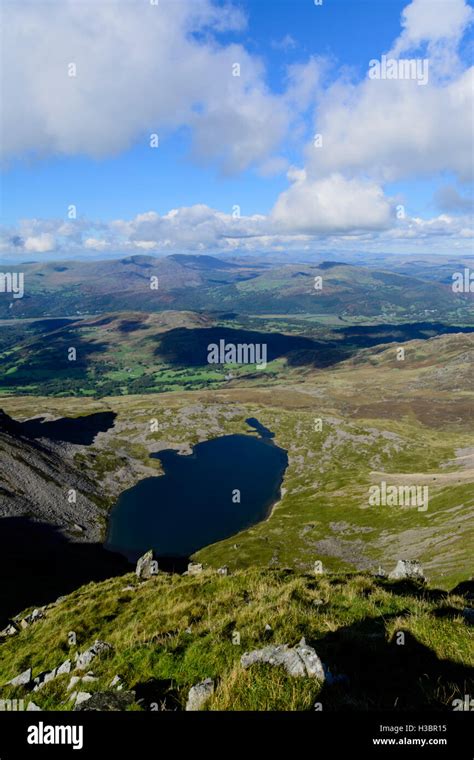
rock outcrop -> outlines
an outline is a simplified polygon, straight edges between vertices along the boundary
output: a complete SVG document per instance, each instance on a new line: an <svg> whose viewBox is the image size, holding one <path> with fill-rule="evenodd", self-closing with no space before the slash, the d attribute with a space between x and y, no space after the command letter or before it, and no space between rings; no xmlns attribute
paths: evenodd
<svg viewBox="0 0 474 760"><path fill-rule="evenodd" d="M470 607L467 607L462 610L462 614L464 619L466 623L472 626L474 626L474 609Z"/></svg>
<svg viewBox="0 0 474 760"><path fill-rule="evenodd" d="M203 571L203 565L199 563L189 563L188 566L187 571L183 574L187 575L191 575L193 576L201 574Z"/></svg>
<svg viewBox="0 0 474 760"><path fill-rule="evenodd" d="M70 697L75 700L74 709L75 710L79 708L82 704L91 699L92 695L90 693L86 692L76 692Z"/></svg>
<svg viewBox="0 0 474 760"><path fill-rule="evenodd" d="M76 659L75 670L83 670L90 665L93 660L97 657L108 652L112 651L111 645L104 641L96 640L93 645L82 653L76 655Z"/></svg>
<svg viewBox="0 0 474 760"><path fill-rule="evenodd" d="M0 638L4 638L15 635L24 629L37 622L45 618L44 610L46 610L47 606L35 610L24 618L20 616L16 616L4 629L0 631Z"/></svg>
<svg viewBox="0 0 474 760"><path fill-rule="evenodd" d="M244 653L241 658L241 666L246 669L257 663L263 663L275 666L280 666L284 667L288 674L293 677L312 677L321 681L325 681L325 670L322 662L314 649L306 644L303 638L296 647L292 648L285 644L277 646L268 646L261 649Z"/></svg>
<svg viewBox="0 0 474 760"><path fill-rule="evenodd" d="M59 676L70 672L72 667L72 663L70 659L66 659L59 667L55 668L51 671L47 671L40 674L34 678L35 685L32 691L37 691L41 689L44 685Z"/></svg>
<svg viewBox="0 0 474 760"><path fill-rule="evenodd" d="M415 560L398 560L397 564L393 571L389 573L388 578L390 580L411 580L423 583L427 581L420 563Z"/></svg>
<svg viewBox="0 0 474 760"><path fill-rule="evenodd" d="M2 485L0 492L0 517L31 517L33 511L35 520L54 526L67 533L68 540L92 543L101 541L101 510L97 500L97 485L75 465L73 456L75 451L70 445L44 438L33 438L26 435L22 424L16 421L0 409L0 444L3 453L0 459L0 481ZM78 495L77 501L71 504L65 496L66 489L75 489ZM83 531L71 531L75 522L79 523Z"/></svg>
<svg viewBox="0 0 474 760"><path fill-rule="evenodd" d="M24 618L20 621L20 625L23 629L37 622L45 617L44 612L40 609L35 609L32 613Z"/></svg>
<svg viewBox="0 0 474 760"><path fill-rule="evenodd" d="M159 573L158 563L154 557L154 550L150 550L137 560L136 569L136 575L141 580L147 580Z"/></svg>
<svg viewBox="0 0 474 760"><path fill-rule="evenodd" d="M192 687L189 692L186 707L186 711L200 711L202 708L214 692L214 681L209 678Z"/></svg>
<svg viewBox="0 0 474 760"><path fill-rule="evenodd" d="M0 638L7 638L5 637L16 635L19 631L19 630L13 623L9 623L4 629L0 631Z"/></svg>
<svg viewBox="0 0 474 760"><path fill-rule="evenodd" d="M32 670L33 669L29 668L20 674L9 681L6 685L19 686L25 686L31 683L32 677Z"/></svg>

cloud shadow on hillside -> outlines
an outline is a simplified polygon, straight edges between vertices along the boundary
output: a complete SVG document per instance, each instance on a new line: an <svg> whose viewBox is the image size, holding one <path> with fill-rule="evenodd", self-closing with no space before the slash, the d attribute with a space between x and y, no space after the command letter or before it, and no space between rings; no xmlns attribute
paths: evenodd
<svg viewBox="0 0 474 760"><path fill-rule="evenodd" d="M317 340L303 336L222 327L202 328L175 328L162 334L156 339L160 342L154 353L170 364L184 367L207 366L208 348L210 344L218 344L221 340L233 344L263 344L267 346L267 362L285 356L289 366L310 366L321 369L332 366L348 359L361 349L394 342L401 343L416 339L427 339L440 335L462 332L473 332L474 328L466 327L454 327L440 323L420 323L388 324L368 326L354 326L339 328L333 332L335 339Z"/></svg>

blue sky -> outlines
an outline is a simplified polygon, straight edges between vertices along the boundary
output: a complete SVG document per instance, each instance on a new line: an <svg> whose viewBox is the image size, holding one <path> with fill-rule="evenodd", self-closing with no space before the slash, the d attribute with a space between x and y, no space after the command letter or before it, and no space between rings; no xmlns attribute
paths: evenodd
<svg viewBox="0 0 474 760"><path fill-rule="evenodd" d="M72 197L83 215L113 219L119 216L135 215L152 207L162 214L174 207L204 202L211 206L229 208L240 199L245 198L241 203L251 213L268 213L276 196L287 184L284 177L262 179L252 170L241 176L223 177L219 170L198 166L189 159L189 135L182 130L178 135L169 135L151 162L148 147L136 142L127 150L117 156L99 161L85 157L63 158L55 157L33 162L15 161L5 174L4 183L5 192L3 214L5 222L15 223L25 216L55 217L64 214L65 200ZM239 4L248 15L248 29L243 33L228 33L217 36L223 44L238 41L264 60L267 68L269 85L276 93L282 89L288 64L304 62L311 55L331 55L340 63L353 68L362 78L373 51L388 49L397 31L404 3L397 0L332 0L317 8L310 0L250 0Z"/></svg>
<svg viewBox="0 0 474 760"><path fill-rule="evenodd" d="M8 116L4 120L2 191L3 253L86 255L116 251L164 253L175 250L258 251L262 248L315 250L345 246L384 250L469 251L471 243L467 200L471 192L469 69L472 64L471 8L464 0L324 0L320 7L311 0L248 0L233 4L199 0L161 0L159 9L131 0L111 4L48 0L47 4L6 4L8 27L4 72ZM430 64L430 81L425 88L414 82L367 82L368 63L385 53L401 58L426 58ZM64 68L77 57L77 76L67 79ZM318 154L312 146L313 135L321 129L323 145ZM149 134L159 133L160 148L150 149ZM234 80L229 69L236 61L243 70ZM77 208L77 219L67 219L70 203ZM401 204L403 219L395 221Z"/></svg>

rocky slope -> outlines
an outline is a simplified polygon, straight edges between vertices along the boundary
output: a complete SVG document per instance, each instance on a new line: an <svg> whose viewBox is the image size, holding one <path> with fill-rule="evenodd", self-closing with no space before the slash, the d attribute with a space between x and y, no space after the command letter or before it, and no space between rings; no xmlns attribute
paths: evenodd
<svg viewBox="0 0 474 760"><path fill-rule="evenodd" d="M96 484L73 464L74 448L62 443L54 442L45 438L35 439L24 434L22 425L0 410L0 517L24 517L54 526L65 532L70 540L87 541L100 541L104 505L98 496Z"/></svg>
<svg viewBox="0 0 474 760"><path fill-rule="evenodd" d="M100 542L105 523L107 496L100 484L74 462L74 456L80 447L26 435L24 426L1 411L0 428L0 627L20 607L33 603L38 604L49 602L60 594L69 592L92 579L101 580L126 570L129 564L120 557L104 550Z"/></svg>

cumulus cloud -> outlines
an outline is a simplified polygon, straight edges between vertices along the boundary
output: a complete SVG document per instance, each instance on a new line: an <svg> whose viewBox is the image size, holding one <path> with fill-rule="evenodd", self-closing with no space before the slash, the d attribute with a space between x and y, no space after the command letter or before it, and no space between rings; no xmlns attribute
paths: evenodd
<svg viewBox="0 0 474 760"><path fill-rule="evenodd" d="M425 219L418 217L409 217L400 221L399 224L388 232L388 237L392 238L425 240L431 237L440 237L460 238L467 237L466 230L471 229L471 226L465 227L465 225L469 225L469 218L466 216L453 216L446 214L441 214L430 219Z"/></svg>
<svg viewBox="0 0 474 760"><path fill-rule="evenodd" d="M43 253L53 251L56 246L55 237L49 233L41 233L40 235L27 237L23 246L25 251Z"/></svg>
<svg viewBox="0 0 474 760"><path fill-rule="evenodd" d="M257 215L245 217L235 216L218 211L203 204L197 204L193 206L174 209L163 215L152 212L138 215L133 219L128 221L118 220L111 222L110 227L127 245L163 251L179 249L202 251L201 250L231 247L236 245L230 241L259 236L267 232L267 217Z"/></svg>
<svg viewBox="0 0 474 760"><path fill-rule="evenodd" d="M402 32L393 46L392 54L396 56L419 47L423 43L427 43L432 46L441 42L446 44L451 43L457 44L472 20L473 12L465 0L414 0L406 6L402 12Z"/></svg>
<svg viewBox="0 0 474 760"><path fill-rule="evenodd" d="M318 182L308 181L303 172L292 172L293 182L287 193L281 196L270 215L233 216L202 204L174 209L162 215L154 211L143 212L130 219L119 219L99 224L91 220L81 219L75 232L61 221L24 220L18 229L9 229L0 234L0 251L21 257L27 252L44 253L56 252L58 256L69 258L86 255L114 255L144 253L160 255L181 252L201 253L206 252L312 251L333 250L352 244L363 244L365 249L389 250L392 243L399 247L405 244L418 245L428 241L430 251L438 240L469 250L472 236L472 227L468 215L441 214L431 219L408 216L402 219L394 219L391 201L385 198L379 186L373 183L347 180L337 174ZM27 229L34 229L34 234L24 235Z"/></svg>
<svg viewBox="0 0 474 760"><path fill-rule="evenodd" d="M473 20L474 12L465 0L414 0L403 10L401 18L402 30L400 35L395 41L389 55L397 57L410 54L424 55L428 58L432 77L439 79L452 79L462 72L462 65L458 53L458 47L460 42Z"/></svg>
<svg viewBox="0 0 474 760"><path fill-rule="evenodd" d="M110 244L107 240L91 237L86 237L83 244L85 249L99 251L104 251L109 248Z"/></svg>
<svg viewBox="0 0 474 760"><path fill-rule="evenodd" d="M339 174L334 174L320 180L310 180L305 171L295 175L292 186L280 195L272 212L273 219L281 226L294 232L303 232L307 234L332 233L383 228L389 225L391 216L390 203L385 197L382 188L375 183L345 178Z"/></svg>
<svg viewBox="0 0 474 760"><path fill-rule="evenodd" d="M265 159L286 134L293 115L285 98L272 95L265 84L265 72L261 62L238 44L218 44L219 32L242 29L246 22L242 13L230 5L217 5L211 0L161 0L158 6L136 0L93 3L71 0L38 3L26 0L21 3L7 3L4 9L5 26L2 75L3 99L9 104L3 116L3 149L6 156L65 154L101 157L115 154L127 148L136 140L149 141L151 134L165 135L170 131L184 126L191 130L194 154L198 159L220 162L226 172L238 171Z"/></svg>
<svg viewBox="0 0 474 760"><path fill-rule="evenodd" d="M310 233L352 231L387 227L391 223L390 200L384 196L383 185L388 182L435 176L448 171L463 183L472 180L474 167L472 150L473 68L462 71L456 64L446 77L446 62L451 62L457 46L471 21L472 12L463 0L442 4L442 13L438 0L414 0L405 9L402 16L403 29L389 55L397 55L424 44L431 56L428 83L422 87L413 79L373 79L368 76L357 82L350 81L345 72L324 90L319 87L314 126L315 138L306 146L304 168L289 175L292 184L276 201L272 217L289 228Z"/></svg>
<svg viewBox="0 0 474 760"><path fill-rule="evenodd" d="M308 146L306 153L308 171L317 177L335 171L350 173L365 172L382 182L417 176L429 176L444 171L451 171L463 180L471 179L473 174L472 149L473 67L451 82L437 85L430 83L422 88L414 80L386 80L366 79L355 85L338 82L328 89L320 102L315 130L322 135L322 147Z"/></svg>

